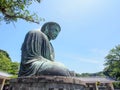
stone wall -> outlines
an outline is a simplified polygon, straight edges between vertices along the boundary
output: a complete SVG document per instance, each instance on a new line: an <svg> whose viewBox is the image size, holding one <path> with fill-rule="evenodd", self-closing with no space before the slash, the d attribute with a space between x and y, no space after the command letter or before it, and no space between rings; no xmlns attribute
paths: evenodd
<svg viewBox="0 0 120 90"><path fill-rule="evenodd" d="M54 76L37 76L39 77L34 76L32 77L24 77L13 79L10 80L10 90L85 90L85 85L86 87L85 83L75 78L71 77Z"/></svg>

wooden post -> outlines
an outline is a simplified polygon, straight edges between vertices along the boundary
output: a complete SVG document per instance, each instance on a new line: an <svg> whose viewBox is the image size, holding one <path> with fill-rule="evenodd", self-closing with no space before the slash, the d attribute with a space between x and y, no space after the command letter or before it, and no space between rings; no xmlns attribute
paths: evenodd
<svg viewBox="0 0 120 90"><path fill-rule="evenodd" d="M98 90L98 86L95 82L95 90Z"/></svg>
<svg viewBox="0 0 120 90"><path fill-rule="evenodd" d="M109 90L114 90L113 84L111 83L107 83L107 88L108 86Z"/></svg>
<svg viewBox="0 0 120 90"><path fill-rule="evenodd" d="M1 89L0 90L4 90L3 89L5 82L5 80L7 79L3 78L2 85L1 84Z"/></svg>

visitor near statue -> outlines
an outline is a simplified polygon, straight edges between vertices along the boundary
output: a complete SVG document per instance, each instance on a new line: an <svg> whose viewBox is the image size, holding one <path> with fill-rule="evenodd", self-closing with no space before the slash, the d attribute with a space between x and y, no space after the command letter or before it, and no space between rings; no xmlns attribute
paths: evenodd
<svg viewBox="0 0 120 90"><path fill-rule="evenodd" d="M21 61L20 68L18 76L20 77L25 76L32 76L47 75L64 76L70 76L70 71L61 63L55 61L54 49L50 41L56 39L56 38L61 30L61 29L60 25L55 22L49 22L45 23L42 27L40 32L40 30L35 30L29 31L26 35L23 43L21 49Z"/></svg>

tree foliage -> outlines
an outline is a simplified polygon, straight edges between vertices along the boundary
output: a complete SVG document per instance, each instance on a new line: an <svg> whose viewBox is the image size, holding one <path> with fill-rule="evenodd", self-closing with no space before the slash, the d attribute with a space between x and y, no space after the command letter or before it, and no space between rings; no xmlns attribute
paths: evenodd
<svg viewBox="0 0 120 90"><path fill-rule="evenodd" d="M11 68L11 60L8 54L4 51L0 50L0 70L2 70L6 72L10 70Z"/></svg>
<svg viewBox="0 0 120 90"><path fill-rule="evenodd" d="M18 62L12 62L10 57L9 56L9 55L6 51L0 50L0 71L2 71L7 72L11 74L16 75L18 74L18 70L19 64Z"/></svg>
<svg viewBox="0 0 120 90"><path fill-rule="evenodd" d="M8 23L17 21L18 19L22 19L28 21L36 23L39 23L40 19L38 17L35 13L31 14L30 15L30 10L29 12L28 7L34 2L38 2L39 4L41 0L0 0L0 21L5 21L8 25Z"/></svg>
<svg viewBox="0 0 120 90"><path fill-rule="evenodd" d="M11 70L10 68L9 73L11 73L13 75L18 75L18 71L19 63L17 62L11 62Z"/></svg>
<svg viewBox="0 0 120 90"><path fill-rule="evenodd" d="M104 74L114 79L119 80L120 80L120 45L117 46L111 50L110 50L109 54L105 57L106 61L105 66L106 66L104 70Z"/></svg>
<svg viewBox="0 0 120 90"><path fill-rule="evenodd" d="M94 77L98 76L103 77L105 76L102 71L101 72L91 73L80 73L82 74L76 73L77 78L78 77L93 77L94 75Z"/></svg>

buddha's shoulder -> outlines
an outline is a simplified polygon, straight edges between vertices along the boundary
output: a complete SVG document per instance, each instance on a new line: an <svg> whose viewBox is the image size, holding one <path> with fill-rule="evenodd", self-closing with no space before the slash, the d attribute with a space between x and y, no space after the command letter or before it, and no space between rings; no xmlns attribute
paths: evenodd
<svg viewBox="0 0 120 90"><path fill-rule="evenodd" d="M33 34L37 35L41 35L44 36L44 33L39 30L32 30L28 31L28 34L33 35Z"/></svg>
<svg viewBox="0 0 120 90"><path fill-rule="evenodd" d="M31 30L27 33L43 33L39 30Z"/></svg>
<svg viewBox="0 0 120 90"><path fill-rule="evenodd" d="M47 38L47 37L44 33L39 30L31 30L27 33L30 35L34 35L33 34L37 36L44 37L42 38Z"/></svg>

